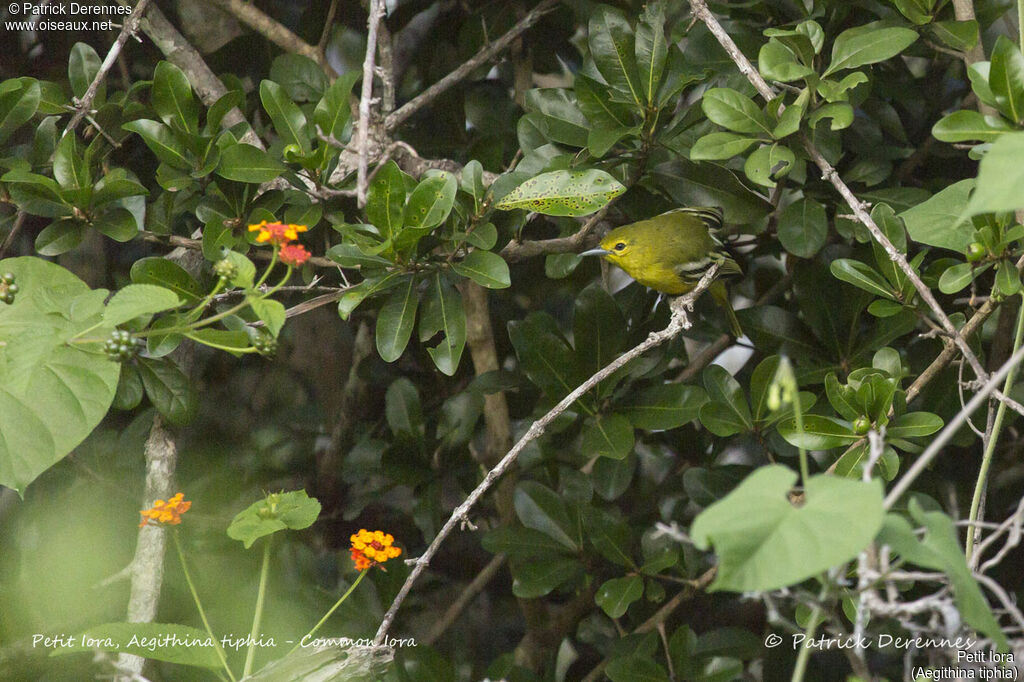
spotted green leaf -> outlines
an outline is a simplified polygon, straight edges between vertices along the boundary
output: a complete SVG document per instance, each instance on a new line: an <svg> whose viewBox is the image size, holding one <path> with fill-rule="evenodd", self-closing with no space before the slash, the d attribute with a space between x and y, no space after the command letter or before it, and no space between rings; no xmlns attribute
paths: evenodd
<svg viewBox="0 0 1024 682"><path fill-rule="evenodd" d="M524 182L498 202L497 207L504 210L525 209L546 215L579 217L593 213L624 192L626 188L612 176L601 170L589 169L582 171L558 170L541 174Z"/></svg>

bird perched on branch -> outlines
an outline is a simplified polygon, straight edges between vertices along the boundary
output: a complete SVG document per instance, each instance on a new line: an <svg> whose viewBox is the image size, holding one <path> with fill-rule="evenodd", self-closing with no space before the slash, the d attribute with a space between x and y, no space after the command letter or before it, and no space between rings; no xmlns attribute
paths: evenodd
<svg viewBox="0 0 1024 682"><path fill-rule="evenodd" d="M739 338L743 333L730 302L726 287L717 277L743 273L741 268L723 247L716 235L722 226L723 214L719 208L676 208L649 219L622 226L610 231L602 240L599 247L579 254L584 256L599 255L618 266L639 283L663 294L678 295L690 292L713 264L719 264L719 271L709 290L715 300L726 312L733 335Z"/></svg>

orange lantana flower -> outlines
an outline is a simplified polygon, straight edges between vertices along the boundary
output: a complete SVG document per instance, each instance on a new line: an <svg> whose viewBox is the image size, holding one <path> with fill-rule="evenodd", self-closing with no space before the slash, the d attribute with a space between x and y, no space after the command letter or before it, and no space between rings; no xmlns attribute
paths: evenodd
<svg viewBox="0 0 1024 682"><path fill-rule="evenodd" d="M167 501L159 499L155 501L152 508L140 511L143 518L138 527L143 527L151 521L161 524L176 525L181 523L181 515L190 509L192 502L184 500L184 494L179 492Z"/></svg>
<svg viewBox="0 0 1024 682"><path fill-rule="evenodd" d="M376 565L382 564L392 558L397 558L403 552L400 548L393 546L394 537L379 530L371 531L361 528L359 532L350 536L351 545L350 552L356 568L361 571Z"/></svg>
<svg viewBox="0 0 1024 682"><path fill-rule="evenodd" d="M311 256L310 252L306 250L304 246L300 244L285 244L280 247L279 256L282 263L289 266L298 267L305 263Z"/></svg>
<svg viewBox="0 0 1024 682"><path fill-rule="evenodd" d="M259 243L271 242L273 244L282 245L292 241L297 240L299 232L304 232L308 231L308 227L303 225L276 223L267 223L267 221L263 221L258 224L252 224L248 226L248 231L253 232L258 231L259 233L256 238Z"/></svg>

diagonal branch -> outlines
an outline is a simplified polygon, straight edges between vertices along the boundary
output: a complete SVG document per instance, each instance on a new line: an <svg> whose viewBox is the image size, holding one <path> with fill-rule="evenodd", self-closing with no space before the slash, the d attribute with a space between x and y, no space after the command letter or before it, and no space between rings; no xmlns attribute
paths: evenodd
<svg viewBox="0 0 1024 682"><path fill-rule="evenodd" d="M307 57L318 63L332 80L338 75L328 63L324 56L324 52L317 46L310 45L289 29L262 11L253 4L237 0L211 0L213 4L228 12L240 21L286 51Z"/></svg>
<svg viewBox="0 0 1024 682"><path fill-rule="evenodd" d="M718 265L713 265L690 293L671 300L672 316L665 329L650 334L643 342L621 355L587 379L532 425L497 465L490 470L481 482L454 511L423 554L416 560L412 570L384 616L373 642L373 646L381 646L398 611L416 581L426 568L439 547L454 528L468 518L469 511L490 488L516 461L519 455L528 444L538 439L552 421L567 410L581 397L619 369L647 351L673 338L691 326L688 314L697 298L712 282L718 271Z"/></svg>
<svg viewBox="0 0 1024 682"><path fill-rule="evenodd" d="M904 256L880 229L865 209L865 204L857 198L831 165L814 146L806 136L801 135L800 139L804 150L821 171L823 179L828 180L849 205L855 216L869 231L874 239L884 248L888 256L904 273L933 313L938 321L971 366L979 380L985 380L988 375L964 338L959 334L948 316L938 303L931 291L923 282ZM767 102L774 99L776 94L734 42L710 11L705 0L689 0L693 14L705 24L740 70Z"/></svg>
<svg viewBox="0 0 1024 682"><path fill-rule="evenodd" d="M544 16L556 7L558 0L543 0L506 33L492 43L483 47L477 54L394 112L387 116L383 124L387 131L392 131L412 115L457 83L467 77L475 70L512 45L515 40Z"/></svg>
<svg viewBox="0 0 1024 682"><path fill-rule="evenodd" d="M370 0L369 8L367 45L364 59L357 136L358 163L357 168L357 203L360 208L365 207L368 181L367 177L369 150L373 80L375 66L376 46L380 23L385 11L383 0Z"/></svg>

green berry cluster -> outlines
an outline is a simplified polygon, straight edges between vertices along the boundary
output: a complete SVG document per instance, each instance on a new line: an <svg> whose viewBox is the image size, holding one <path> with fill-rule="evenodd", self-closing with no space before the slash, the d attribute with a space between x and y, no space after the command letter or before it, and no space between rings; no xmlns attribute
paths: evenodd
<svg viewBox="0 0 1024 682"><path fill-rule="evenodd" d="M0 277L0 301L6 304L13 304L15 295L19 292L19 288L15 281L15 274L7 272Z"/></svg>
<svg viewBox="0 0 1024 682"><path fill-rule="evenodd" d="M106 342L104 346L104 350L109 359L118 362L124 362L133 358L139 351L145 343L142 339L134 338L130 332L125 330L115 330Z"/></svg>
<svg viewBox="0 0 1024 682"><path fill-rule="evenodd" d="M221 259L214 264L213 269L214 273L222 280L230 280L234 278L238 275L238 268L236 264L227 259Z"/></svg>
<svg viewBox="0 0 1024 682"><path fill-rule="evenodd" d="M261 334L253 340L253 346L261 355L268 356L272 356L277 353L278 345L277 340L272 336L264 334Z"/></svg>

